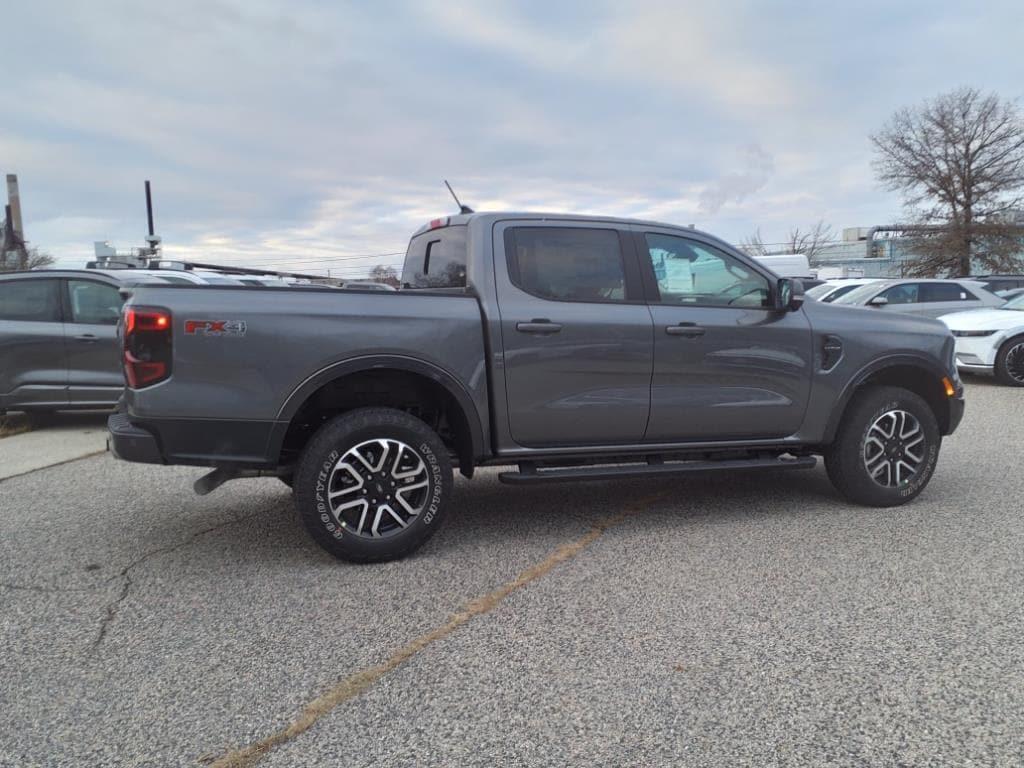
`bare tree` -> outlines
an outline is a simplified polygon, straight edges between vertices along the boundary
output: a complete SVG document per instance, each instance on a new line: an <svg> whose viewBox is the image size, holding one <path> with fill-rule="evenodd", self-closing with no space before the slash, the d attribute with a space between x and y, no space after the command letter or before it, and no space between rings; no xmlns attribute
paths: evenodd
<svg viewBox="0 0 1024 768"><path fill-rule="evenodd" d="M879 180L890 190L901 192L912 219L906 234L914 259L908 270L908 274L963 276L971 274L973 262L991 271L1014 271L1024 267L1021 255L1024 232L1018 213L1024 199L1020 194L1024 186L1024 125L1015 102L1002 100L995 94L985 95L973 88L959 88L911 109L901 109L871 140L876 150L875 169Z"/></svg>
<svg viewBox="0 0 1024 768"><path fill-rule="evenodd" d="M742 240L739 246L741 250L755 257L776 254L802 254L812 261L823 249L834 240L834 233L831 226L820 220L808 230L802 230L798 227L791 229L785 241L779 243L765 244L759 229L753 234Z"/></svg>
<svg viewBox="0 0 1024 768"><path fill-rule="evenodd" d="M756 257L765 256L769 254L769 250L762 237L759 227L753 234L743 239L739 244L738 248L751 256Z"/></svg>
<svg viewBox="0 0 1024 768"><path fill-rule="evenodd" d="M27 252L26 268L30 270L37 269L43 269L52 265L56 260L50 255L41 251L37 248L30 248ZM8 256L7 260L0 259L0 271L13 271L21 269L18 256L12 252Z"/></svg>
<svg viewBox="0 0 1024 768"><path fill-rule="evenodd" d="M822 220L820 220L807 230L802 232L799 228L792 229L789 234L787 242L789 252L802 254L806 256L809 261L814 260L827 245L834 241L834 233L831 226L827 224Z"/></svg>
<svg viewBox="0 0 1024 768"><path fill-rule="evenodd" d="M393 266L377 265L370 270L370 279L376 282L384 283L396 288L400 287L400 282L397 270Z"/></svg>
<svg viewBox="0 0 1024 768"><path fill-rule="evenodd" d="M34 247L28 250L27 265L27 269L33 270L47 268L55 263L54 257Z"/></svg>

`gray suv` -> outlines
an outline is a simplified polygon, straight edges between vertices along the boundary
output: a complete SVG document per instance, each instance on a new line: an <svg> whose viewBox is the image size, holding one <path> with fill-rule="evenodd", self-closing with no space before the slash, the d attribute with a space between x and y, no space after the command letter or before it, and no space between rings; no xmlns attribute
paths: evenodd
<svg viewBox="0 0 1024 768"><path fill-rule="evenodd" d="M903 279L876 281L857 288L834 300L837 305L863 306L878 309L937 318L949 313L974 309L985 309L1001 306L1006 300L989 292L982 282L969 279L954 280L946 279Z"/></svg>
<svg viewBox="0 0 1024 768"><path fill-rule="evenodd" d="M123 301L118 288L127 285L161 282L159 278L136 275L117 276L94 270L49 270L0 274L0 410L41 411L113 407L125 386L116 331Z"/></svg>

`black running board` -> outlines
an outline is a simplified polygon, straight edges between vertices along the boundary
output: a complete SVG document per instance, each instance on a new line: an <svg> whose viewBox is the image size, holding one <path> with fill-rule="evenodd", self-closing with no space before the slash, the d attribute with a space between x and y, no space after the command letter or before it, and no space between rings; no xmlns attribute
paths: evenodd
<svg viewBox="0 0 1024 768"><path fill-rule="evenodd" d="M776 457L769 458L693 461L671 463L638 464L607 466L593 466L543 469L521 464L519 472L506 472L499 474L499 480L504 483L518 485L595 480L625 479L666 475L713 472L732 470L777 470L810 469L816 467L817 459L812 456L782 458Z"/></svg>

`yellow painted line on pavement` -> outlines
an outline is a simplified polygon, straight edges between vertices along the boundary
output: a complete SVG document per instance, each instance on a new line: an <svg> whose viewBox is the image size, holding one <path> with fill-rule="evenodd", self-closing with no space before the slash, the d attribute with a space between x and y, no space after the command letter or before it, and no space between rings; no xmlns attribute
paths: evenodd
<svg viewBox="0 0 1024 768"><path fill-rule="evenodd" d="M547 574L560 564L575 557L612 527L643 511L649 505L666 497L665 493L636 501L621 513L597 522L584 536L560 547L544 560L522 572L516 578L491 592L470 602L460 611L450 616L446 623L412 640L380 664L356 673L344 679L308 704L294 721L284 728L258 741L209 760L214 768L245 768L252 765L272 749L301 735L339 705L361 694L377 681L403 664L434 643L444 638L474 618L490 612L512 594Z"/></svg>

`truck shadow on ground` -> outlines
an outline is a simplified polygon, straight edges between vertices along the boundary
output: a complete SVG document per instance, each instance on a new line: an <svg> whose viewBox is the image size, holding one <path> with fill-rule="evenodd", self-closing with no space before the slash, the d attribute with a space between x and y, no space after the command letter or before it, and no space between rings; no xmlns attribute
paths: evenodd
<svg viewBox="0 0 1024 768"><path fill-rule="evenodd" d="M815 470L772 473L752 471L649 480L603 481L537 486L509 487L498 482L496 471L481 472L473 481L458 479L445 525L426 545L408 559L500 556L503 549L549 543L552 548L583 535L591 528L625 512L636 519L631 524L656 528L660 535L671 535L695 524L747 524L758 519L799 518L859 512L875 512L847 502L834 490L820 465ZM272 560L281 565L328 563L347 566L321 550L305 532L287 488L265 479L257 502L241 481L232 488L225 505L238 511L238 516L218 524L202 514L184 516L170 526L177 529L173 538L193 538L193 555L208 547L216 557L251 561Z"/></svg>
<svg viewBox="0 0 1024 768"><path fill-rule="evenodd" d="M458 480L449 515L436 536L411 558L498 556L503 549L550 543L551 549L580 536L594 526L627 511L642 525L654 525L661 531L682 530L694 522L726 524L766 517L805 517L861 509L841 498L820 469L772 474L765 472L734 472L727 475L698 475L674 479L602 481L514 487L500 483L496 473L480 473L473 481ZM262 493L263 502L256 504L241 482L234 486L227 507L239 509L239 515L218 525L202 514L179 518L182 527L175 538L194 537L194 551L209 548L219 557L250 559L270 558L280 563L339 562L315 545L307 535L287 489L265 480L271 490L270 500Z"/></svg>
<svg viewBox="0 0 1024 768"><path fill-rule="evenodd" d="M649 480L605 481L547 486L510 487L501 485L495 477L460 483L444 531L428 545L438 553L472 538L488 539L496 534L511 538L530 537L561 527L579 532L624 512L634 516L640 525L655 523L661 528L684 527L697 520L725 523L765 516L803 517L858 508L838 495L821 468L813 470L770 474L763 472L738 472Z"/></svg>

